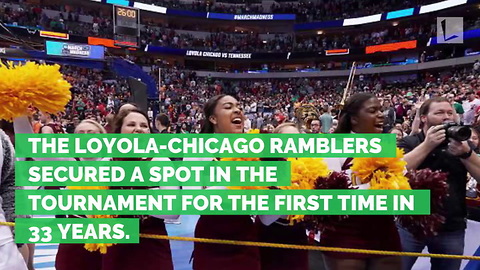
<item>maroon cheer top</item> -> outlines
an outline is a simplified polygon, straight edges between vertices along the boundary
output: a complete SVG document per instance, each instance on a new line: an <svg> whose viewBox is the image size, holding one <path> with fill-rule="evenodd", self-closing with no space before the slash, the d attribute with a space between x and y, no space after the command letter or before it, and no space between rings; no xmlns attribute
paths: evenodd
<svg viewBox="0 0 480 270"><path fill-rule="evenodd" d="M212 244L195 242L193 256L193 270L261 270L259 247L230 245L226 244ZM228 240L251 241L257 241L257 234L255 226L250 216L232 216L201 216L198 221L195 231L195 237Z"/></svg>
<svg viewBox="0 0 480 270"><path fill-rule="evenodd" d="M261 242L300 245L308 245L308 239L305 227L302 223L298 223L290 227L288 220L280 219L268 226L262 223L258 217L256 221L258 230L259 240ZM309 250L304 250L290 249L261 247L260 250L261 262L262 270L276 270L280 269L299 270L309 270Z"/></svg>

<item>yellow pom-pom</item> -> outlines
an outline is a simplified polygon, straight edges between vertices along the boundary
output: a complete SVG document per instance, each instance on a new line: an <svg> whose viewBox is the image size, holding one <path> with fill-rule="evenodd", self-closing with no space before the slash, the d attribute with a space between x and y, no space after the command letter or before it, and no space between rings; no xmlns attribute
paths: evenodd
<svg viewBox="0 0 480 270"><path fill-rule="evenodd" d="M408 181L408 178L403 175L393 174L387 172L381 171L377 171L372 174L370 185L370 189L394 190L407 190L411 189L410 185Z"/></svg>
<svg viewBox="0 0 480 270"><path fill-rule="evenodd" d="M295 224L300 222L303 221L305 215L289 215L287 219L288 220L289 220L290 225L295 225Z"/></svg>
<svg viewBox="0 0 480 270"><path fill-rule="evenodd" d="M114 245L115 244L96 244L90 243L84 245L84 248L89 251L92 252L96 251L100 251L100 253L104 254L107 252L107 248ZM67 189L74 190L105 190L110 188L107 186L68 186ZM114 218L118 217L118 215L87 215L87 218Z"/></svg>
<svg viewBox="0 0 480 270"><path fill-rule="evenodd" d="M380 170L395 175L403 175L405 168L406 163L403 159L403 151L397 148L396 153L396 157L392 158L355 158L352 165L351 169L354 175L360 179L361 179L362 183L367 183L371 181L374 173Z"/></svg>
<svg viewBox="0 0 480 270"><path fill-rule="evenodd" d="M286 160L291 162L291 186L281 187L279 188L286 189L313 189L315 184L316 179L319 177L326 177L329 173L328 165L320 158L289 158Z"/></svg>
<svg viewBox="0 0 480 270"><path fill-rule="evenodd" d="M23 116L29 113L28 108L31 106L35 107L42 111L50 113L56 113L64 110L64 108L71 99L70 84L65 80L60 72L60 65L55 65L37 64L33 62L28 62L23 65L14 65L10 62L6 65L0 64L0 104L2 104L2 110L0 110L0 119L4 119L10 121L17 117Z"/></svg>
<svg viewBox="0 0 480 270"><path fill-rule="evenodd" d="M115 244L99 244L87 243L89 244L85 244L84 247L85 249L91 252L99 251L102 254L106 254L107 252L107 248L112 246Z"/></svg>

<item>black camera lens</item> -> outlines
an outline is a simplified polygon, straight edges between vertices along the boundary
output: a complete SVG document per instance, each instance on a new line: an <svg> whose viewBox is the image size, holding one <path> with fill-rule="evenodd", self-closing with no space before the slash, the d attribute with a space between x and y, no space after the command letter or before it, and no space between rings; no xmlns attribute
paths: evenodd
<svg viewBox="0 0 480 270"><path fill-rule="evenodd" d="M471 130L469 127L456 125L457 126L450 126L447 130L447 137L453 138L455 140L460 141L464 141L468 140L471 136Z"/></svg>

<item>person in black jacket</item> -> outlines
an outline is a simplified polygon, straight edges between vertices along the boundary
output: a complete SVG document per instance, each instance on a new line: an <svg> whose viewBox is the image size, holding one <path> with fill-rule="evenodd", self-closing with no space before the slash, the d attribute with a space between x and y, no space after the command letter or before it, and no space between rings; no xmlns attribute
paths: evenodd
<svg viewBox="0 0 480 270"><path fill-rule="evenodd" d="M404 251L409 252L421 252L426 245L431 253L462 255L464 250L464 243L467 211L465 199L466 195L467 173L476 179L480 179L480 157L475 154L468 141L458 141L447 137L444 123L454 121L454 109L449 101L445 98L435 97L424 102L420 108L421 132L404 138L398 143L399 148L405 151L404 159L407 163L407 170L415 170L428 168L434 171L438 170L448 173L447 182L449 186L447 198L444 202L444 215L447 219L436 236L423 239L418 239L405 229L399 226L399 231ZM431 258L431 270L458 270L461 265L461 260ZM411 269L417 257L403 257L404 269Z"/></svg>
<svg viewBox="0 0 480 270"><path fill-rule="evenodd" d="M165 114L160 114L156 116L155 123L155 127L157 131L156 133L160 133L164 134L169 133L171 132L168 132L168 126L170 125L170 121L167 115ZM183 159L181 158L169 158L173 161L180 161Z"/></svg>
<svg viewBox="0 0 480 270"><path fill-rule="evenodd" d="M384 119L384 130L383 132L385 133L392 129L393 128L395 124L396 114L394 109L391 105L391 104L390 100L385 100L383 103L384 109L383 107Z"/></svg>
<svg viewBox="0 0 480 270"><path fill-rule="evenodd" d="M156 130L157 128L158 133L168 133L168 126L170 125L170 121L167 115L165 114L160 114L156 116L155 124Z"/></svg>

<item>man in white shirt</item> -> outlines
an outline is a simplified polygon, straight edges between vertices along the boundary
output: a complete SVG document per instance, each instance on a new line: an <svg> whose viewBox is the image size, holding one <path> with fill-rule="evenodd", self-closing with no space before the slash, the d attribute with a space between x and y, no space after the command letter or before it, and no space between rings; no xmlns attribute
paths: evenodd
<svg viewBox="0 0 480 270"><path fill-rule="evenodd" d="M464 124L467 125L473 125L475 122L475 115L477 110L480 106L480 100L476 98L475 93L471 91L467 93L467 99L468 100L463 103L464 111L464 116L463 114L464 120Z"/></svg>
<svg viewBox="0 0 480 270"><path fill-rule="evenodd" d="M251 121L248 116L244 117L246 118L244 121L244 132L249 132L251 129Z"/></svg>

